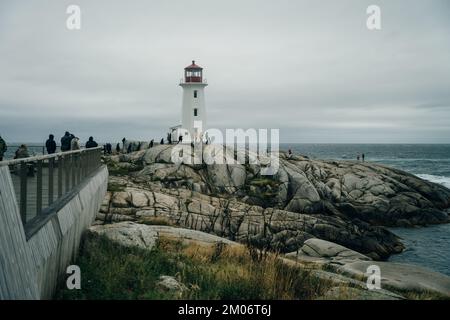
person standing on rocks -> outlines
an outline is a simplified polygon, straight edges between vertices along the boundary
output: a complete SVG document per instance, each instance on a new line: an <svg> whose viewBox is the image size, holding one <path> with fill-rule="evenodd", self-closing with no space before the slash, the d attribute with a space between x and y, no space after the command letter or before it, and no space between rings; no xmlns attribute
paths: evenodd
<svg viewBox="0 0 450 320"><path fill-rule="evenodd" d="M362 162L365 162L365 155L363 152L362 157Z"/></svg>
<svg viewBox="0 0 450 320"><path fill-rule="evenodd" d="M120 153L121 149L120 147L120 143L117 143L116 148L116 153Z"/></svg>
<svg viewBox="0 0 450 320"><path fill-rule="evenodd" d="M108 155L112 154L112 147L111 143L106 143L104 146L104 153L106 154L110 154Z"/></svg>
<svg viewBox="0 0 450 320"><path fill-rule="evenodd" d="M164 138L162 138L160 142L161 145L164 145Z"/></svg>
<svg viewBox="0 0 450 320"><path fill-rule="evenodd" d="M152 139L149 144L149 148L152 148L154 144L154 139Z"/></svg>
<svg viewBox="0 0 450 320"><path fill-rule="evenodd" d="M46 142L46 149L48 154L54 154L56 151L56 143L54 139L54 135L52 134L50 134L48 140Z"/></svg>
<svg viewBox="0 0 450 320"><path fill-rule="evenodd" d="M0 134L0 161L3 161L4 154L7 150L7 146L5 141L1 136Z"/></svg>
<svg viewBox="0 0 450 320"><path fill-rule="evenodd" d="M357 161L360 161L360 154L358 152L357 157Z"/></svg>

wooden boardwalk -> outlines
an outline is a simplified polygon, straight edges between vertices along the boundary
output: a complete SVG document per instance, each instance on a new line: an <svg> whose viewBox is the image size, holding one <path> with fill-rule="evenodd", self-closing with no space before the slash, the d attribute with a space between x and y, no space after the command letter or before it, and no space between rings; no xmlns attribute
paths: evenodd
<svg viewBox="0 0 450 320"><path fill-rule="evenodd" d="M37 215L36 208L37 210L37 173L33 177L27 176L27 217L26 221L29 221ZM49 179L48 168L44 167L42 169L42 208L46 208L50 205L49 200ZM15 191L17 203L20 209L20 176L11 169L11 176ZM58 183L56 171L53 177L53 202L58 198ZM62 193L66 192L65 187L65 175L63 175L62 186L63 188Z"/></svg>

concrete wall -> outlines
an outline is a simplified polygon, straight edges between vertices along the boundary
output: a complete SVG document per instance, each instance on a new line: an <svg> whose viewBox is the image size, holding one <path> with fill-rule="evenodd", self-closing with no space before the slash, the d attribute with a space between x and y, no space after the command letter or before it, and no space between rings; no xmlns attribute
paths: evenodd
<svg viewBox="0 0 450 320"><path fill-rule="evenodd" d="M108 172L104 165L94 176L81 186L78 192L60 209L50 215L50 219L36 232L27 240L17 204L14 189L8 167L0 166L0 299L51 299L59 279L66 274L66 269L73 261L77 254L82 234L85 229L89 227L94 220L107 190Z"/></svg>

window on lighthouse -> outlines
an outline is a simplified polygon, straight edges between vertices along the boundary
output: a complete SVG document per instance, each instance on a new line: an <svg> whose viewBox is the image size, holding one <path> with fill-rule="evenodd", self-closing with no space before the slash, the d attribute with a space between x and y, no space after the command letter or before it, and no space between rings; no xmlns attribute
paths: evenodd
<svg viewBox="0 0 450 320"><path fill-rule="evenodd" d="M197 117L198 115L198 110L196 107L194 110L194 116Z"/></svg>
<svg viewBox="0 0 450 320"><path fill-rule="evenodd" d="M194 90L194 98L197 98L197 90Z"/></svg>

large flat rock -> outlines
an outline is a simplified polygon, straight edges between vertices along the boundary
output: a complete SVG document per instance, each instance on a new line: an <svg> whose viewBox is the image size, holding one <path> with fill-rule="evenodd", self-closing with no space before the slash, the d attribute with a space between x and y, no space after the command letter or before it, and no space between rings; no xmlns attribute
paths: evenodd
<svg viewBox="0 0 450 320"><path fill-rule="evenodd" d="M209 246L220 242L229 245L240 245L235 242L210 234L194 230L168 226L152 225L139 224L134 222L125 221L118 223L92 226L89 230L94 233L101 235L104 235L110 239L126 246L136 246L145 249L152 249L156 244L158 239L162 238L181 241L185 244L195 244L203 246Z"/></svg>
<svg viewBox="0 0 450 320"><path fill-rule="evenodd" d="M391 262L356 261L344 265L338 268L340 272L354 276L367 278L366 270L371 265L376 265L380 267L381 273L381 282L382 288L391 288L408 291L417 291L421 292L425 291L436 292L448 297L450 297L450 277L421 267Z"/></svg>

